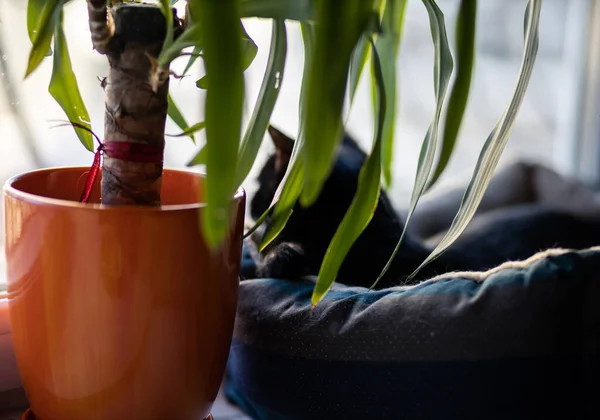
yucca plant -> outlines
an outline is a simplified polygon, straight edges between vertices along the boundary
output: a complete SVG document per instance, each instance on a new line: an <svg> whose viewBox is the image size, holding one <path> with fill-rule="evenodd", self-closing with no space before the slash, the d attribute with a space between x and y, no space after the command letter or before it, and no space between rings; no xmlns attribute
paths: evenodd
<svg viewBox="0 0 600 420"><path fill-rule="evenodd" d="M283 80L286 55L286 21L300 21L305 51L305 61L299 109L300 126L290 164L268 212L271 219L261 247L267 246L285 225L296 202L309 207L317 197L332 165L336 146L342 138L344 101L352 102L360 77L369 62L372 67L375 127L372 149L361 171L357 193L329 247L312 297L315 305L329 289L348 250L370 221L383 183L388 187L392 177L395 124L397 58L400 48L406 0L187 0L185 16L177 17L172 0L154 2L87 0L92 41L97 52L106 56L111 68L102 83L106 91L105 141L98 151L103 153L102 201L106 204L123 205L159 205L165 122L168 114L190 138L197 130L206 129L206 144L190 161L190 166L206 164L206 211L199 224L211 246L218 245L228 230L230 199L249 173L256 158ZM406 225L411 219L421 196L438 180L451 156L467 103L474 60L476 0L461 0L456 28L457 74L452 80L454 64L443 14L434 0L421 0L428 13L433 41L435 112L422 144ZM53 54L53 70L49 91L65 111L84 147L94 151L88 115L73 74L62 24L64 6L72 0L28 0L28 29L32 43L27 76L47 57ZM506 143L529 82L537 51L541 0L527 0L523 59L513 96L484 145L459 210L448 233L424 263L428 263L446 250L465 228L477 208ZM181 77L168 69L172 61L184 55L189 60L186 72L198 57L203 60L206 74L196 85L206 91L204 120L188 126L168 92L169 77ZM260 92L247 128L243 131L244 72L256 55L257 47L244 29L245 18L262 18L271 20L272 36L269 57ZM267 212L256 224L266 220Z"/></svg>

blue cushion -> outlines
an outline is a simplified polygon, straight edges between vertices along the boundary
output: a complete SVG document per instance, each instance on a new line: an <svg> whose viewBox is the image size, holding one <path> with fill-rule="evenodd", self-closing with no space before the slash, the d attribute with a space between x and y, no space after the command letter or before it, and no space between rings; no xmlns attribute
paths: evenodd
<svg viewBox="0 0 600 420"><path fill-rule="evenodd" d="M526 262L509 264L486 273L459 273L440 277L412 287L400 287L376 291L336 284L321 304L311 310L312 281L298 282L273 279L245 280L240 286L237 318L227 371L226 395L255 419L471 419L600 418L600 408L596 402L600 379L600 248L581 251L557 251L536 256Z"/></svg>

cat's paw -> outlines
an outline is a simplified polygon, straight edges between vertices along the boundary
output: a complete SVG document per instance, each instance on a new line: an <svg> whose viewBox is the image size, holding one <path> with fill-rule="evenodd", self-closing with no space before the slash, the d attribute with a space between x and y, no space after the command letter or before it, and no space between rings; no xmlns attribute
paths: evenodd
<svg viewBox="0 0 600 420"><path fill-rule="evenodd" d="M296 280L308 274L309 270L304 252L301 246L294 243L284 242L274 247L265 257L258 269L258 276L264 278L271 278Z"/></svg>

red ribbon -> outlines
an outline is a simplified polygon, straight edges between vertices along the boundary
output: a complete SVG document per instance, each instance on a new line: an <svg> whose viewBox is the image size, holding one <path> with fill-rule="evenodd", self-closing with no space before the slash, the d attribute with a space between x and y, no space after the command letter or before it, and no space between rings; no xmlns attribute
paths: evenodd
<svg viewBox="0 0 600 420"><path fill-rule="evenodd" d="M155 146L138 143L108 141L100 144L95 153L94 160L86 179L84 189L80 201L84 203L88 202L100 168L101 156L104 153L111 158L133 162L154 163L158 164L163 162L163 147Z"/></svg>

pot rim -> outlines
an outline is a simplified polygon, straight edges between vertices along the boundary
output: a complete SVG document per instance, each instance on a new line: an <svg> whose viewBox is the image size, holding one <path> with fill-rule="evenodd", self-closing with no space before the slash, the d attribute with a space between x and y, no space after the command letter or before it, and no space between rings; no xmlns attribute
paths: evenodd
<svg viewBox="0 0 600 420"><path fill-rule="evenodd" d="M194 210L202 208L206 206L206 202L201 202L189 204L183 204L152 206L124 205L126 206L113 206L95 203L83 203L75 201L46 197L22 191L14 187L14 183L26 176L31 174L48 172L46 173L68 170L89 170L88 166L57 166L37 169L21 173L13 176L6 181L3 187L3 194L32 204L68 208L78 208L83 210L120 211L133 211L141 213L168 212L187 210ZM164 170L171 172L178 172L194 175L203 178L207 175L203 172L196 172L184 169L164 168ZM238 201L244 198L246 193L244 188L240 186L233 197L233 201Z"/></svg>

